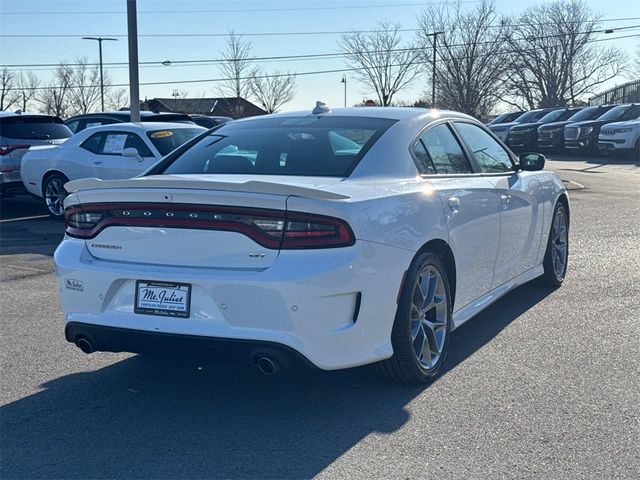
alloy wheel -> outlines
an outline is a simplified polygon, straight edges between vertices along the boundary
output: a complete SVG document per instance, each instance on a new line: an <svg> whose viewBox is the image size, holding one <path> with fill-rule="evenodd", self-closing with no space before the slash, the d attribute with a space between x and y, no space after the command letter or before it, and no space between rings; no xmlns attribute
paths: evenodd
<svg viewBox="0 0 640 480"><path fill-rule="evenodd" d="M45 188L44 197L45 195L45 201L48 209L51 214L58 217L63 215L64 211L64 200L67 196L67 192L64 188L64 181L61 177L55 176L48 179Z"/></svg>
<svg viewBox="0 0 640 480"><path fill-rule="evenodd" d="M429 264L417 277L413 292L412 299L410 324L414 351L415 356L422 368L430 370L436 366L442 355L447 333L447 320L448 310L446 290L443 278L438 269Z"/></svg>
<svg viewBox="0 0 640 480"><path fill-rule="evenodd" d="M565 212L563 208L558 208L555 215L553 223L553 230L551 252L551 256L554 273L559 280L563 279L566 271L568 248L568 232Z"/></svg>

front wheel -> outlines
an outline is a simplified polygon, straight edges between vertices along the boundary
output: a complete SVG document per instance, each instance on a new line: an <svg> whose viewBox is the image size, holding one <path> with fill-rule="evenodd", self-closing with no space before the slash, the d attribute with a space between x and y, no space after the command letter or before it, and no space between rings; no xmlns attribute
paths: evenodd
<svg viewBox="0 0 640 480"><path fill-rule="evenodd" d="M451 327L451 300L449 283L444 266L435 254L428 252L422 254L415 259L406 274L392 331L393 356L379 364L379 368L384 377L397 383L412 384L423 384L432 380L441 373L447 352Z"/></svg>
<svg viewBox="0 0 640 480"><path fill-rule="evenodd" d="M567 271L569 250L569 224L568 213L564 204L559 201L555 207L543 264L544 268L544 279L547 284L555 287L560 286L563 282Z"/></svg>
<svg viewBox="0 0 640 480"><path fill-rule="evenodd" d="M50 215L55 218L62 218L64 214L64 200L68 194L63 185L68 182L68 179L61 174L56 173L47 177L43 186L43 196L44 202L49 214Z"/></svg>

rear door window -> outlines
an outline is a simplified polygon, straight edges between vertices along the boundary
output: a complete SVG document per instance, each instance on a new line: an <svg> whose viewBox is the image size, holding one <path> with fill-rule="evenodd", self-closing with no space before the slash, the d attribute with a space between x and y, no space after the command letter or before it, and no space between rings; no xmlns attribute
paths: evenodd
<svg viewBox="0 0 640 480"><path fill-rule="evenodd" d="M472 168L460 145L449 128L446 124L440 124L428 130L421 138L421 140L435 168L436 173L441 174L465 174L472 173Z"/></svg>
<svg viewBox="0 0 640 480"><path fill-rule="evenodd" d="M480 169L484 173L493 173L508 172L513 170L513 164L510 156L504 148L488 133L478 126L470 123L455 122L455 126L471 151Z"/></svg>

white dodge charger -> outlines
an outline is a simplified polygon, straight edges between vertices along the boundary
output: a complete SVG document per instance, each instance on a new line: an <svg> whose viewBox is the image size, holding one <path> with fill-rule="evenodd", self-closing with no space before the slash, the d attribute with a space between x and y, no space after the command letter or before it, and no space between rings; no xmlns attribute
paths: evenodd
<svg viewBox="0 0 640 480"><path fill-rule="evenodd" d="M399 383L426 383L441 371L449 344L450 332L515 287L541 276L553 286L561 285L567 269L569 216L568 195L559 177L543 169L545 157L535 154L513 155L486 127L471 117L454 112L407 108L354 108L329 110L320 103L313 112L286 113L242 120L220 126L180 147L137 179L104 181L88 178L67 183L70 194L65 201L66 235L54 256L66 322L65 337L84 351L175 352L240 354L269 374L297 358L322 369L338 369L378 362L382 373Z"/></svg>

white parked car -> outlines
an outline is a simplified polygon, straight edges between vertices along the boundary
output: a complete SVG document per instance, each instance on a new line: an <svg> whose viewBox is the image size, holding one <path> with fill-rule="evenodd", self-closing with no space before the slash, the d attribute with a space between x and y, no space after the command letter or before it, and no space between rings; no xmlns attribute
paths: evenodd
<svg viewBox="0 0 640 480"><path fill-rule="evenodd" d="M30 193L43 198L49 213L55 217L61 217L63 213L63 201L66 195L64 184L70 180L92 177L106 179L130 178L143 172L165 155L192 138L207 130L192 124L162 123L120 123L111 125L105 125L86 129L74 135L62 144L53 146L33 147L23 155L20 174L25 187Z"/></svg>
<svg viewBox="0 0 640 480"><path fill-rule="evenodd" d="M382 372L395 381L410 383L424 383L441 372L452 331L515 287L541 276L556 287L564 281L568 257L569 206L566 189L556 174L543 170L544 156L524 153L519 160L480 122L460 113L409 108L353 108L330 110L319 105L313 112L285 113L235 121L219 127L188 147L173 152L138 179L106 181L88 179L71 182L65 203L66 236L54 255L66 323L65 336L84 351L167 351L212 352L230 343L234 354L242 353L265 373L273 373L293 355L327 371L378 362Z"/></svg>
<svg viewBox="0 0 640 480"><path fill-rule="evenodd" d="M634 120L610 123L605 125L601 128L598 140L598 148L602 153L611 152L630 152L634 156L636 160L640 160L640 118Z"/></svg>

